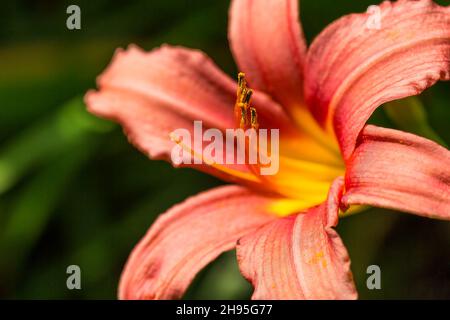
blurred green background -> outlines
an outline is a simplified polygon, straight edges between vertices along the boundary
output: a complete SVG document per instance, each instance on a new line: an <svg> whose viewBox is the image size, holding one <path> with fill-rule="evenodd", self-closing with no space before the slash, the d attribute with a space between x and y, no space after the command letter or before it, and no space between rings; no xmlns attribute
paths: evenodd
<svg viewBox="0 0 450 320"><path fill-rule="evenodd" d="M21 298L104 299L115 298L118 279L129 252L159 214L188 196L222 183L206 175L189 169L174 169L167 163L148 160L129 144L117 125L97 119L86 112L82 97L87 89L95 87L95 78L108 64L115 48L135 43L146 49L167 43L199 48L208 53L230 76L237 73L227 43L227 20L228 0L195 0L77 1L31 0L27 1L3 1L0 16L0 288L0 298ZM398 298L450 298L450 223L430 220L389 210L371 209L363 213L343 219L337 227L352 257L352 268L361 298L367 299ZM441 83L421 94L420 100L425 106L430 129L419 116L413 119L417 124L411 126L396 120L396 116L379 109L372 118L371 122L442 138L441 143L450 144L450 84ZM232 299L250 297L251 289L238 272L233 251L222 256L200 274L187 293L186 298ZM309 43L327 24L346 13L364 11L374 1L328 0L303 0L301 17ZM371 264L380 265L382 272L382 290L369 291L366 287L366 267ZM82 30L70 32L66 27L66 9L71 3L81 6ZM82 274L82 290L69 291L66 287L66 267L72 264L80 265Z"/></svg>

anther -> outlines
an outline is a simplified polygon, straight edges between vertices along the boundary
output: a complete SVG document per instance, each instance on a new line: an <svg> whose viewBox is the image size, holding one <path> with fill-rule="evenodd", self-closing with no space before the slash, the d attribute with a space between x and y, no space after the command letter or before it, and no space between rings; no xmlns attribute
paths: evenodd
<svg viewBox="0 0 450 320"><path fill-rule="evenodd" d="M249 89L246 88L245 93L243 95L242 102L247 105L249 104L251 97L253 93L253 90Z"/></svg>
<svg viewBox="0 0 450 320"><path fill-rule="evenodd" d="M243 89L245 86L245 74L242 72L241 71L238 75L238 87L239 89Z"/></svg>
<svg viewBox="0 0 450 320"><path fill-rule="evenodd" d="M257 117L257 113L255 108L251 107L250 110L250 115L251 125L253 129L258 129L259 126Z"/></svg>
<svg viewBox="0 0 450 320"><path fill-rule="evenodd" d="M245 87L242 88L237 90L239 91L238 96L238 102L243 103L244 103L244 100L247 95L248 89Z"/></svg>

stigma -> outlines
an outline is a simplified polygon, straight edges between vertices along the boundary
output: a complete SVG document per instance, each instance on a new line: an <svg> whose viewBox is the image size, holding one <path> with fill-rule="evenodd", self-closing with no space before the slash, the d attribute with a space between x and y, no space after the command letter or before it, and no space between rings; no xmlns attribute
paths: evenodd
<svg viewBox="0 0 450 320"><path fill-rule="evenodd" d="M256 130L259 128L257 112L254 107L250 105L251 98L253 93L253 90L247 87L244 73L240 72L238 75L238 80L237 97L235 105L235 116L237 121L237 125L242 129L247 129L251 127Z"/></svg>

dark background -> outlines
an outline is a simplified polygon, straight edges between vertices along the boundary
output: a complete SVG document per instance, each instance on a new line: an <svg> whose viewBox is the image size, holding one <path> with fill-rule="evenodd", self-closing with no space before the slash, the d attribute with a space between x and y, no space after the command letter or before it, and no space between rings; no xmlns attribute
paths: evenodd
<svg viewBox="0 0 450 320"><path fill-rule="evenodd" d="M148 50L165 42L200 49L208 53L230 76L237 73L227 43L227 20L228 0L208 0L71 1L30 0L26 1L3 1L0 16L0 298L57 298L68 299L115 298L118 280L124 263L133 246L143 235L157 215L188 196L222 183L206 175L189 169L173 169L169 163L148 160L130 145L117 125L97 119L86 112L82 97L88 88L95 88L95 78L109 62L115 48L134 43ZM450 298L450 223L431 220L388 210L372 209L341 220L338 229L351 255L352 268L361 298L369 299L398 298ZM224 255L199 275L185 297L194 299L207 298L233 299L250 297L251 288L239 275L233 251ZM303 25L309 43L326 25L344 14L364 11L373 1L304 0L301 4ZM450 141L449 116L449 83L440 83L420 96L431 126L447 145ZM369 291L366 287L366 267L371 264L380 265L382 272L382 290ZM71 3L81 6L82 30L72 32L66 28L66 9ZM82 290L69 291L66 287L66 267L72 264L80 265L82 274ZM388 126L397 126L380 108L372 118L372 122ZM409 131L419 130L412 126Z"/></svg>

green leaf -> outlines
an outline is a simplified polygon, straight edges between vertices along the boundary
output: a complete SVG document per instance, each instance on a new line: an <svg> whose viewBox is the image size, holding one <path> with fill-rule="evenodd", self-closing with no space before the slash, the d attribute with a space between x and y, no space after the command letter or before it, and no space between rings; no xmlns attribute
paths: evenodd
<svg viewBox="0 0 450 320"><path fill-rule="evenodd" d="M434 141L444 146L447 146L443 139L435 132L429 123L427 117L427 113L422 103L419 98L414 96L399 100L390 102L385 105L384 109L388 116L399 129L416 134Z"/></svg>
<svg viewBox="0 0 450 320"><path fill-rule="evenodd" d="M28 180L24 187L15 192L14 196L10 198L11 204L6 212L7 218L0 234L0 254L9 258L0 262L0 271L4 277L6 273L10 278L17 274L24 265L24 260L41 234L42 234L57 206L61 202L61 197L67 185L77 172L81 165L85 162L88 151L93 148L88 148L82 149L80 147L77 151L66 155L59 159L47 164L45 168L39 172L32 179Z"/></svg>
<svg viewBox="0 0 450 320"><path fill-rule="evenodd" d="M46 119L40 121L20 133L0 147L0 194L4 193L17 183L20 178L24 175L32 168L72 150L81 141L95 139L95 134L102 133L109 131L115 126L112 123L101 120L95 117L87 112L81 97L73 100L62 106L56 114Z"/></svg>

